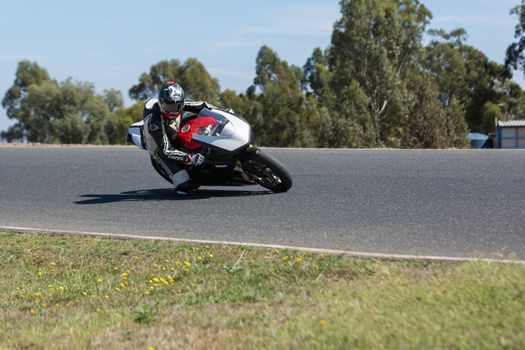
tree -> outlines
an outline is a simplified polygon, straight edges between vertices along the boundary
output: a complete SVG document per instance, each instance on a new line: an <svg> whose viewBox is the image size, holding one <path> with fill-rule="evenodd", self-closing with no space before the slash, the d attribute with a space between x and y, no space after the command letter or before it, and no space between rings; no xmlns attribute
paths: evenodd
<svg viewBox="0 0 525 350"><path fill-rule="evenodd" d="M501 109L501 107L491 101L487 101L483 106L480 112L480 121L481 121L479 131L487 133L494 132L495 126L495 121L503 121L507 119Z"/></svg>
<svg viewBox="0 0 525 350"><path fill-rule="evenodd" d="M140 121L142 119L143 105L142 101L138 101L129 107L121 107L115 110L115 111L111 118L107 121L105 129L106 134L110 144L125 144L126 142L127 131L129 127L132 123Z"/></svg>
<svg viewBox="0 0 525 350"><path fill-rule="evenodd" d="M525 72L525 0L521 0L521 4L513 8L510 13L514 15L518 16L518 23L515 27L515 34L514 34L516 41L510 45L507 49L506 56L506 65L510 68L516 70L520 69Z"/></svg>
<svg viewBox="0 0 525 350"><path fill-rule="evenodd" d="M17 123L1 136L9 142L20 140L25 140L29 142L52 143L82 143L105 144L109 143L106 128L113 115L114 111L122 106L122 96L114 90L107 90L104 95L97 94L92 84L83 82L74 82L71 78L59 83L49 78L46 71L34 63L22 61L19 65L13 85L6 94L3 100L3 105L7 108L10 118L16 119Z"/></svg>
<svg viewBox="0 0 525 350"><path fill-rule="evenodd" d="M321 106L328 107L334 104L335 96L330 84L333 78L333 73L329 70L328 61L328 54L324 52L319 48L315 48L311 57L307 59L306 63L303 67L303 77L301 82L303 91L310 96L314 96Z"/></svg>
<svg viewBox="0 0 525 350"><path fill-rule="evenodd" d="M254 80L254 86L247 90L247 95L256 100L260 106L260 114L255 117L254 129L260 144L275 146L285 146L304 147L316 145L315 138L312 134L313 113L306 103L306 99L301 90L302 69L290 64L278 57L277 53L267 46L262 46L258 53L256 60L256 76ZM256 91L261 91L257 96Z"/></svg>
<svg viewBox="0 0 525 350"><path fill-rule="evenodd" d="M484 106L488 103L497 104L516 103L504 97L507 93L503 87L509 88L514 84L511 80L512 75L507 67L490 60L486 55L477 49L465 44L466 32L461 28L448 33L444 31L433 31L435 37L427 47L424 68L434 76L438 84L440 92L440 100L443 106L447 107L455 103L461 105L465 111L465 118L471 130L489 132L494 131L486 128L487 124L483 122ZM510 113L513 109L509 106L506 110ZM519 86L513 86L512 89L518 88L520 90Z"/></svg>
<svg viewBox="0 0 525 350"><path fill-rule="evenodd" d="M409 114L406 133L402 146L408 148L431 148L466 147L466 140L467 126L464 117L464 111L460 104L456 101L452 101L446 106L444 106L440 97L441 93L438 84L429 73L414 72L410 80L410 90L414 92L414 105Z"/></svg>
<svg viewBox="0 0 525 350"><path fill-rule="evenodd" d="M398 128L406 125L410 99L406 77L413 69L417 69L418 58L420 53L422 36L431 17L430 11L417 0L341 0L342 18L336 22L332 36L332 46L329 52L329 65L333 75L331 86L336 95L337 110L341 112L346 120L359 125L366 140L368 134L373 134L370 146L395 145L399 142ZM360 112L366 107L366 114L356 115L356 111ZM355 101L361 101L363 105L357 106Z"/></svg>
<svg viewBox="0 0 525 350"><path fill-rule="evenodd" d="M2 106L6 109L6 113L9 119L13 119L17 121L14 125L9 128L6 132L2 132L2 137L9 142L17 139L21 140L27 137L32 137L28 135L30 131L37 132L35 128L31 129L31 112L27 106L23 106L23 102L27 95L30 86L40 84L51 80L46 70L40 67L37 63L24 60L18 63L15 79L12 86L7 91L2 101Z"/></svg>
<svg viewBox="0 0 525 350"><path fill-rule="evenodd" d="M133 86L129 91L129 95L132 99L139 100L145 100L149 98L157 96L160 89L163 84L168 81L176 81L182 86L187 96L195 100L205 100L212 103L216 103L220 90L218 80L210 76L204 65L194 58L190 58L182 64L179 60L164 60L159 62L151 67L149 73L143 73L139 78L139 83Z"/></svg>

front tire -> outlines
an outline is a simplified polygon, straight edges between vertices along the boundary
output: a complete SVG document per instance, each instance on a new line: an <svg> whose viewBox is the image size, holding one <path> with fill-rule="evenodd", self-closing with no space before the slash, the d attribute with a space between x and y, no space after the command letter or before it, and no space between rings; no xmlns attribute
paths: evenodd
<svg viewBox="0 0 525 350"><path fill-rule="evenodd" d="M258 184L276 193L286 192L291 188L293 183L290 175L286 169L277 160L270 156L262 153L250 154L246 156L242 164L245 172Z"/></svg>

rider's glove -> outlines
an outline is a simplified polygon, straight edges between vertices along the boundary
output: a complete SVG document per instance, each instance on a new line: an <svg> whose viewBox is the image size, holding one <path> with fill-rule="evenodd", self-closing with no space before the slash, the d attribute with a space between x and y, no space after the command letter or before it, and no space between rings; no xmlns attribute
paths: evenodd
<svg viewBox="0 0 525 350"><path fill-rule="evenodd" d="M197 153L192 156L188 155L185 161L186 166L187 165L191 165L198 166L202 165L205 159L204 155Z"/></svg>

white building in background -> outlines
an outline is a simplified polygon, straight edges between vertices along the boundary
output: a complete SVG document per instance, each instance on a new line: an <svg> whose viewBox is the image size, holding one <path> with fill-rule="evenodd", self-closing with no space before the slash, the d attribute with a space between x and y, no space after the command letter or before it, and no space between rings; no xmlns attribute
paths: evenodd
<svg viewBox="0 0 525 350"><path fill-rule="evenodd" d="M525 120L514 120L510 121L496 121L496 136L497 140L496 144L496 148L511 149L525 149Z"/></svg>

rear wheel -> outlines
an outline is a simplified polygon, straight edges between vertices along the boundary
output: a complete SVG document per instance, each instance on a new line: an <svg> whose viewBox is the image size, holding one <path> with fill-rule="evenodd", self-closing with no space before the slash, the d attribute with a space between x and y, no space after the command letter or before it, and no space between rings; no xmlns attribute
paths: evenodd
<svg viewBox="0 0 525 350"><path fill-rule="evenodd" d="M256 183L276 193L288 191L292 186L292 180L290 175L286 169L275 159L268 155L261 153L257 154L251 154L246 157L243 162L243 168Z"/></svg>

